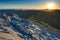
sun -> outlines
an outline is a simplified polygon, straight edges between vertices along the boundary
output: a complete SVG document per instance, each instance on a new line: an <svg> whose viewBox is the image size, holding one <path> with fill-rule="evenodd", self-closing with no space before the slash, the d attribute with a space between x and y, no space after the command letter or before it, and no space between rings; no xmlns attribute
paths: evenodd
<svg viewBox="0 0 60 40"><path fill-rule="evenodd" d="M47 9L51 10L56 9L56 4L54 3L48 3L47 5Z"/></svg>

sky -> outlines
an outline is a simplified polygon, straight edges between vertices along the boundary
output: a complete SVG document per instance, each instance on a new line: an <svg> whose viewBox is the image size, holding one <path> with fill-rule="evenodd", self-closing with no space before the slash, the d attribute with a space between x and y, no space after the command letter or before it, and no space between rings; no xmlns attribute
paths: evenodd
<svg viewBox="0 0 60 40"><path fill-rule="evenodd" d="M45 7L49 2L56 3L57 7L56 9L60 9L60 0L0 0L0 9L46 9L46 7Z"/></svg>

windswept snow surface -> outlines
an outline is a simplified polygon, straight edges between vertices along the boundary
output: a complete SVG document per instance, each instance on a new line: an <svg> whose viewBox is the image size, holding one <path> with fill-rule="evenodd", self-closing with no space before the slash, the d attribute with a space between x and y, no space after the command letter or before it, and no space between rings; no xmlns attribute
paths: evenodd
<svg viewBox="0 0 60 40"><path fill-rule="evenodd" d="M58 32L51 30L50 29L46 28L46 26L37 23L32 23L30 20L27 19L21 18L18 15L15 15L15 14L0 13L0 40L60 40L60 32ZM44 29L46 29L45 31ZM56 33L54 34L54 33ZM55 35L55 34L57 34ZM41 28L40 28L41 27ZM52 31L52 32L51 32Z"/></svg>

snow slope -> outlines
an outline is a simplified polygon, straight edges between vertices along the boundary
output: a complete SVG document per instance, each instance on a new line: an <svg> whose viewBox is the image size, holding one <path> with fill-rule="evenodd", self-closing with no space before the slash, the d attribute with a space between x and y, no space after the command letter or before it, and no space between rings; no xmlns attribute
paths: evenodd
<svg viewBox="0 0 60 40"><path fill-rule="evenodd" d="M60 36L59 35L60 35L60 32L53 31L53 32L56 32L55 34L52 34L52 32L48 29L49 31L45 31L45 30L43 30L44 28L47 28L44 25L43 26L42 25L38 25L37 23L33 23L29 20L28 19L21 18L18 15L15 15L15 14L10 14L9 13L7 14L7 13L0 13L0 40L4 39L3 40L60 40ZM57 33L59 33L57 34L59 37L56 36L55 34ZM40 27L42 27L41 29ZM43 29L42 28L43 28Z"/></svg>

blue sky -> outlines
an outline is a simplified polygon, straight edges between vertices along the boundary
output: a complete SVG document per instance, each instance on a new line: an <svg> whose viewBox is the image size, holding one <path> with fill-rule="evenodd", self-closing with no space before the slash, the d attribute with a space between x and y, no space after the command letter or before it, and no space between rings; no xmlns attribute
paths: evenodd
<svg viewBox="0 0 60 40"><path fill-rule="evenodd" d="M58 3L56 4L60 5L60 0L0 0L0 9L4 8L2 9L7 8L9 9L10 8L14 9L12 8L24 9L29 9L30 7L30 9L34 8L38 6L42 6L41 7L46 3L51 2Z"/></svg>

